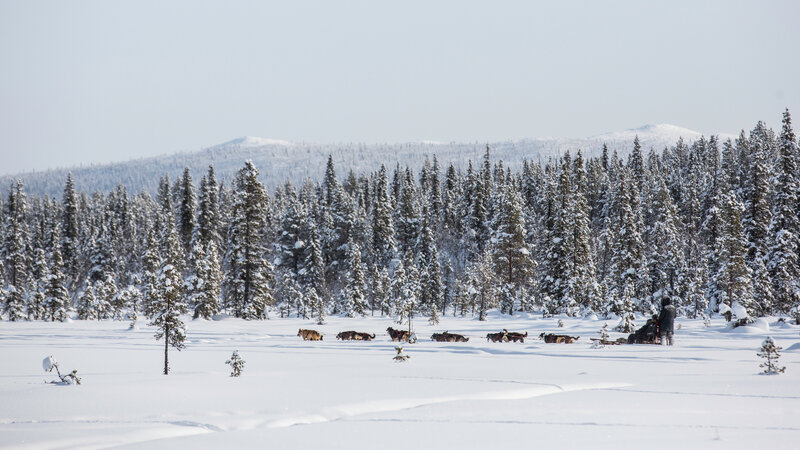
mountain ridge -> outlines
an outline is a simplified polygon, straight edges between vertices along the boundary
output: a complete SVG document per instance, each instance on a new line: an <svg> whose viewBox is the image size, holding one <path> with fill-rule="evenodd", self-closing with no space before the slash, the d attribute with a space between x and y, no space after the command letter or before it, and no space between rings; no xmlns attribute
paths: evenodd
<svg viewBox="0 0 800 450"><path fill-rule="evenodd" d="M189 167L196 184L212 163L219 180L230 180L247 159L252 160L260 170L262 179L270 189L289 180L299 185L307 176L318 180L324 170L328 155L332 155L339 176L343 177L352 168L356 173L377 170L383 163L391 170L398 164L418 170L426 159L436 156L443 171L451 162L458 168L465 168L468 160L479 161L488 144L494 161L502 160L507 168L516 169L521 166L523 159L541 161L580 149L586 158L598 155L604 144L624 158L632 148L634 137L638 136L643 149L653 148L657 150L673 146L681 136L687 144L703 136L700 132L669 124L653 124L640 127L583 138L531 138L493 142L451 142L425 141L398 143L310 143L252 136L243 136L196 151L175 153L120 162L61 168L0 176L0 189L4 189L16 179L22 180L28 194L60 196L68 172L72 173L76 188L87 192L100 191L107 192L121 184L132 193L144 190L152 194L156 191L159 179L167 173L172 181L183 172L184 167Z"/></svg>

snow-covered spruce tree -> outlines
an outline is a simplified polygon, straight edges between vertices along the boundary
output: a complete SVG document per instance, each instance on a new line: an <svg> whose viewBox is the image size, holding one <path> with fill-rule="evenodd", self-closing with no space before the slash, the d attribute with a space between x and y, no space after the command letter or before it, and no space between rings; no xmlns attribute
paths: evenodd
<svg viewBox="0 0 800 450"><path fill-rule="evenodd" d="M734 194L729 193L723 195L721 200L720 231L718 238L717 272L714 277L716 286L721 290L720 299L729 306L737 302L747 309L748 316L753 314L753 303L751 277L751 269L746 265L747 245L743 231L741 219L744 207Z"/></svg>
<svg viewBox="0 0 800 450"><path fill-rule="evenodd" d="M114 268L117 262L112 243L111 233L106 226L105 222L102 222L97 228L94 234L91 236L89 250L89 267L88 278L93 282L104 281L114 273Z"/></svg>
<svg viewBox="0 0 800 450"><path fill-rule="evenodd" d="M326 282L335 289L342 280L342 275L346 272L348 243L351 239L356 241L360 239L355 230L361 217L357 217L360 211L355 203L354 199L340 187L334 192L331 206L325 209L330 216L323 246L323 258L326 263Z"/></svg>
<svg viewBox="0 0 800 450"><path fill-rule="evenodd" d="M590 210L586 199L587 189L586 173L582 154L579 149L577 155L572 165L572 190L569 200L569 209L572 214L571 219L571 233L567 236L572 242L569 246L572 250L572 257L573 261L571 265L573 271L570 275L570 282L572 294L578 306L586 312L591 312L597 309L599 287L596 278L596 269L592 254L590 228Z"/></svg>
<svg viewBox="0 0 800 450"><path fill-rule="evenodd" d="M632 182L635 184L636 192L642 192L644 188L645 173L644 160L638 135L636 135L634 139L632 152L628 161L628 165L632 178Z"/></svg>
<svg viewBox="0 0 800 450"><path fill-rule="evenodd" d="M134 276L133 283L120 290L117 296L116 302L124 307L127 311L126 317L130 322L129 329L135 329L142 297L141 292L137 286L138 282L138 277Z"/></svg>
<svg viewBox="0 0 800 450"><path fill-rule="evenodd" d="M422 284L422 291L421 296L426 303L427 315L428 315L430 324L439 324L439 315L438 311L444 300L444 287L442 281L441 265L439 261L437 248L434 245L431 249L430 261L425 270L424 284Z"/></svg>
<svg viewBox="0 0 800 450"><path fill-rule="evenodd" d="M46 317L46 304L45 289L47 277L49 276L49 270L44 249L39 248L34 251L32 277L34 281L34 285L32 290L29 294L27 309L27 320L44 320Z"/></svg>
<svg viewBox="0 0 800 450"><path fill-rule="evenodd" d="M417 267L419 267L420 278L419 313L428 316L431 322L438 323L438 309L441 305L443 292L441 268L438 258L438 252L433 234L433 217L427 205L423 208L423 221L417 249Z"/></svg>
<svg viewBox="0 0 800 450"><path fill-rule="evenodd" d="M326 205L330 206L333 202L335 191L340 187L336 175L332 156L330 153L326 165L326 171L324 177L323 184L324 200Z"/></svg>
<svg viewBox="0 0 800 450"><path fill-rule="evenodd" d="M427 188L428 199L435 222L440 224L439 215L442 209L442 202L440 178L440 167L436 156L434 153L433 160L433 166L428 179L428 190Z"/></svg>
<svg viewBox="0 0 800 450"><path fill-rule="evenodd" d="M770 238L767 261L767 267L772 278L776 309L780 312L785 312L800 302L797 282L800 271L798 264L798 250L800 246L800 218L797 213L799 184L797 178L797 146L795 136L791 126L791 118L787 109L783 116L783 125L778 148L778 159L776 165L776 178L772 221L769 232Z"/></svg>
<svg viewBox="0 0 800 450"><path fill-rule="evenodd" d="M151 300L157 297L158 274L160 263L160 250L155 235L155 231L151 228L148 232L146 240L146 249L142 258L143 274L142 284L143 312L148 317L153 317L154 312L152 307Z"/></svg>
<svg viewBox="0 0 800 450"><path fill-rule="evenodd" d="M67 312L70 306L70 300L68 291L66 287L66 281L64 273L62 272L63 264L60 247L60 225L56 223L51 236L52 240L49 272L44 286L45 302L45 307L47 311L47 318L52 321L65 321L67 317Z"/></svg>
<svg viewBox="0 0 800 450"><path fill-rule="evenodd" d="M635 211L634 198L638 197L638 193L632 191L633 183L629 182L625 171L621 171L612 209L614 216L612 223L613 228L611 266L609 270L610 279L609 288L617 290L621 297L623 292L628 289L632 298L636 295L635 286L640 283L640 273L643 260L643 249L644 245Z"/></svg>
<svg viewBox="0 0 800 450"><path fill-rule="evenodd" d="M456 283L454 271L451 259L446 259L442 272L442 281L443 287L441 309L441 315L445 316L447 311L447 307L454 304L454 300L456 295Z"/></svg>
<svg viewBox="0 0 800 450"><path fill-rule="evenodd" d="M513 285L509 283L497 283L499 284L496 288L499 307L501 313L508 313L513 314L514 308L517 301L517 292Z"/></svg>
<svg viewBox="0 0 800 450"><path fill-rule="evenodd" d="M765 360L759 367L764 368L763 374L771 375L785 372L786 367L779 367L779 359L782 348L776 345L772 337L768 336L763 342L760 351L757 355Z"/></svg>
<svg viewBox="0 0 800 450"><path fill-rule="evenodd" d="M380 286L378 292L373 292L376 297L376 302L381 301L378 304L381 310L381 315L391 315L391 311L393 310L393 304L391 282L387 268L383 268L380 272L377 280Z"/></svg>
<svg viewBox="0 0 800 450"><path fill-rule="evenodd" d="M306 222L305 226L306 230L304 233L308 238L308 242L304 247L304 251L302 267L298 273L298 278L302 287L307 290L312 287L315 289L318 294L325 292L325 268L319 235L316 224L311 217Z"/></svg>
<svg viewBox="0 0 800 450"><path fill-rule="evenodd" d="M375 316L375 310L380 308L384 301L387 294L387 292L383 290L383 285L380 278L380 272L374 263L369 266L367 277L367 284L365 293L367 294L368 302L370 311L370 315Z"/></svg>
<svg viewBox="0 0 800 450"><path fill-rule="evenodd" d="M457 234L460 228L460 222L457 215L458 205L458 199L460 195L460 181L456 171L455 166L451 163L448 167L443 188L442 202L443 201L441 214L442 218L442 224L445 230L451 233Z"/></svg>
<svg viewBox="0 0 800 450"><path fill-rule="evenodd" d="M468 270L471 278L474 284L474 292L478 315L478 320L482 321L486 320L486 314L491 308L495 307L496 299L494 284L494 276L493 263L491 255L487 250L480 257Z"/></svg>
<svg viewBox="0 0 800 450"><path fill-rule="evenodd" d="M431 210L427 205L423 205L422 209L421 222L419 230L419 235L414 250L419 262L422 267L427 267L431 260L432 251L436 244L435 244Z"/></svg>
<svg viewBox="0 0 800 450"><path fill-rule="evenodd" d="M276 305L281 318L290 317L293 309L296 313L297 317L307 318L305 299L299 285L295 279L291 271L283 271L280 286L281 297Z"/></svg>
<svg viewBox="0 0 800 450"><path fill-rule="evenodd" d="M193 255L191 259L194 263L193 274L187 278L186 285L189 302L194 309L193 317L207 320L219 312L219 302L221 291L221 281L222 277L216 243L212 239L207 242L207 250L201 241L196 242L193 248Z"/></svg>
<svg viewBox="0 0 800 450"><path fill-rule="evenodd" d="M367 307L366 302L366 296L364 292L365 286L365 277L361 260L361 250L359 245L351 239L347 244L347 262L345 278L345 285L340 294L341 297L339 310L349 317L361 316L365 315Z"/></svg>
<svg viewBox="0 0 800 450"><path fill-rule="evenodd" d="M388 179L385 166L381 165L376 185L375 200L374 206L372 210L372 250L376 263L382 267L386 268L395 256L396 249L394 225L392 219L392 205L389 190Z"/></svg>
<svg viewBox="0 0 800 450"><path fill-rule="evenodd" d="M6 284L5 283L5 277L4 272L5 274L4 266L1 257L0 260L0 305L5 306L6 302L6 298L9 292L5 289ZM4 320L2 314L0 314L0 321Z"/></svg>
<svg viewBox="0 0 800 450"><path fill-rule="evenodd" d="M625 333L630 333L635 330L634 315L634 304L632 299L633 293L633 288L631 282L626 282L623 288L622 293L619 297L619 304L617 308L621 317L620 323L616 328L617 331Z"/></svg>
<svg viewBox="0 0 800 450"><path fill-rule="evenodd" d="M772 189L768 159L769 149L758 139L754 140L753 145L749 144L743 130L736 142L737 151L740 152L740 158L746 158L747 164L740 164L745 171L741 174L745 209L743 220L744 231L749 245L747 259L752 270L756 273L755 259L763 259L767 253L769 232L772 215L770 207L770 197Z"/></svg>
<svg viewBox="0 0 800 450"><path fill-rule="evenodd" d="M304 236L305 226L308 221L308 216L305 207L298 201L295 191L291 191L287 194L288 200L288 204L284 213L280 220L280 228L278 234L277 244L279 251L280 267L290 271L295 275L299 273L303 265L303 261L307 238Z"/></svg>
<svg viewBox="0 0 800 450"><path fill-rule="evenodd" d="M663 177L660 173L654 173L647 183L648 191L647 196L646 227L644 231L645 253L648 290L653 297L651 304L657 306L662 296L674 296L679 288L680 277L684 272L683 245L679 231L680 227L677 211Z"/></svg>
<svg viewBox="0 0 800 450"><path fill-rule="evenodd" d="M85 287L78 299L77 310L78 319L83 320L94 320L98 319L96 300L94 289L91 281L87 280Z"/></svg>
<svg viewBox="0 0 800 450"><path fill-rule="evenodd" d="M316 320L316 324L321 325L325 323L326 312L324 302L317 292L313 286L306 289L306 302L312 310L313 315Z"/></svg>
<svg viewBox="0 0 800 450"><path fill-rule="evenodd" d="M266 191L258 178L258 171L251 161L247 161L244 168L239 170L234 183L233 202L231 208L231 219L227 233L228 251L225 258L227 270L224 277L223 292L226 307L237 317L248 319L262 319L267 317L267 307L274 303L271 286L273 280L272 267L266 257L266 251L263 245L264 230L266 226L267 208L267 196Z"/></svg>
<svg viewBox="0 0 800 450"><path fill-rule="evenodd" d="M181 178L179 213L179 232L183 246L184 253L188 255L192 248L192 238L196 225L197 196L190 172L189 168L186 167Z"/></svg>
<svg viewBox="0 0 800 450"><path fill-rule="evenodd" d="M104 280L99 280L94 285L96 300L95 306L98 319L109 319L114 317L115 313L115 308L113 303L118 293L118 288L112 275L108 274Z"/></svg>
<svg viewBox="0 0 800 450"><path fill-rule="evenodd" d="M530 248L525 241L526 232L522 210L522 200L513 185L506 185L500 207L496 214L493 235L491 242L492 259L497 280L504 284L501 305L502 313L513 314L515 307L515 296L524 286L529 278L534 275L535 263L531 256Z"/></svg>
<svg viewBox="0 0 800 450"><path fill-rule="evenodd" d="M209 166L207 174L201 180L198 203L197 220L197 233L204 244L208 245L208 242L213 240L219 248L222 241L220 234L221 222L221 216L219 208L219 189L214 171L213 166Z"/></svg>
<svg viewBox="0 0 800 450"><path fill-rule="evenodd" d="M409 251L415 249L419 238L421 221L419 206L413 177L409 169L407 169L405 178L403 178L402 193L399 201L395 223L397 242L400 251L404 254Z"/></svg>
<svg viewBox="0 0 800 450"><path fill-rule="evenodd" d="M570 199L571 195L570 158L567 152L560 170L556 175L551 168L550 177L558 176L558 182L554 183L551 178L548 184L548 198L543 217L543 228L540 248L542 252L541 259L539 288L542 294L555 302L556 308L547 310L551 314L566 312L568 307L574 315L576 304L571 296L571 287L569 283L573 269L572 249L569 244L572 244L570 223L572 214L569 209L571 204Z"/></svg>
<svg viewBox="0 0 800 450"><path fill-rule="evenodd" d="M418 309L420 285L419 284L419 272L414 262L413 252L410 250L405 253L402 266L398 265L398 269L403 268L403 273L401 278L396 268L395 273L396 280L403 282L397 287L399 288L395 308L398 323L408 325L411 330L411 320Z"/></svg>
<svg viewBox="0 0 800 450"><path fill-rule="evenodd" d="M228 359L225 363L231 366L232 371L230 377L238 377L241 375L244 366L246 362L242 359L238 353L238 350L234 350L229 360Z"/></svg>
<svg viewBox="0 0 800 450"><path fill-rule="evenodd" d="M465 205L468 209L468 213L463 217L466 219L465 228L465 237L470 238L470 243L474 250L473 258L477 258L480 253L484 250L490 238L490 229L488 205L489 201L488 196L490 181L486 181L483 176L475 176L472 180L469 192L471 195L471 204Z"/></svg>
<svg viewBox="0 0 800 450"><path fill-rule="evenodd" d="M685 165L687 173L680 182L680 201L678 205L684 227L685 247L685 260L688 268L698 268L708 263L701 238L701 228L703 223L701 198L702 186L702 175L700 166L694 153L689 152ZM709 267L709 271L714 271L715 267ZM713 243L714 239L708 241Z"/></svg>
<svg viewBox="0 0 800 450"><path fill-rule="evenodd" d="M29 244L29 234L26 220L28 205L21 180L17 180L11 187L5 207L4 227L5 233L2 249L0 249L5 260L5 268L8 276L6 280L9 286L5 304L6 317L11 321L24 320L26 316L25 312L26 306L25 295L28 289L29 281L27 248Z"/></svg>
<svg viewBox="0 0 800 450"><path fill-rule="evenodd" d="M390 282L388 301L386 306L389 315L398 315L399 300L403 294L403 290L405 286L407 277L404 260L400 258L393 270Z"/></svg>
<svg viewBox="0 0 800 450"><path fill-rule="evenodd" d="M769 272L765 263L763 255L754 259L749 266L752 271L753 301L752 307L754 312L754 316L760 317L767 315L774 310L775 301L772 289L772 284Z"/></svg>
<svg viewBox="0 0 800 450"><path fill-rule="evenodd" d="M64 265L64 271L74 288L78 275L79 238L78 217L78 199L70 171L67 176L62 199L62 215L63 235L61 243L61 249L63 253Z"/></svg>
<svg viewBox="0 0 800 450"><path fill-rule="evenodd" d="M170 346L179 351L185 347L184 343L186 335L184 323L180 320L180 315L186 312L188 308L184 298L183 280L177 265L182 259L182 250L178 234L172 221L168 221L161 243L161 259L155 288L149 301L152 312L150 325L158 328L155 336L156 340L164 339L164 376L169 374L169 361L168 352Z"/></svg>

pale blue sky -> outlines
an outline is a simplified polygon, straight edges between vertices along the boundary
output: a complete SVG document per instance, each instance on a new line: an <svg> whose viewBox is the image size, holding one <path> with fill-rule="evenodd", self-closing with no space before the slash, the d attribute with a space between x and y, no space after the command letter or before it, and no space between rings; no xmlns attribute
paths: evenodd
<svg viewBox="0 0 800 450"><path fill-rule="evenodd" d="M234 1L0 1L0 173L121 160L200 148L246 135L312 142L394 142L420 140L480 142L543 136L583 137L654 123L671 123L707 133L750 130L758 119L777 127L784 107L800 112L800 1L673 1L559 2L307 1L260 2Z"/></svg>

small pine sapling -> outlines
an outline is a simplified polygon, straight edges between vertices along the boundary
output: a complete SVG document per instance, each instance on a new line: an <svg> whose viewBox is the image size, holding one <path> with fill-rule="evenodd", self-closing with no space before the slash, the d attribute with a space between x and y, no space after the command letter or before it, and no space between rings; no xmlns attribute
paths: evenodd
<svg viewBox="0 0 800 450"><path fill-rule="evenodd" d="M563 328L564 326L563 320L559 319L557 325L558 328Z"/></svg>
<svg viewBox="0 0 800 450"><path fill-rule="evenodd" d="M403 351L403 347L394 347L397 352L397 354L392 359L396 362L406 362L410 357L410 355L404 354Z"/></svg>
<svg viewBox="0 0 800 450"><path fill-rule="evenodd" d="M238 350L235 350L230 358L226 363L231 366L232 370L230 377L238 377L241 375L245 362L238 353Z"/></svg>
<svg viewBox="0 0 800 450"><path fill-rule="evenodd" d="M757 355L765 359L764 363L760 364L759 367L764 368L763 374L771 375L785 372L786 367L779 367L778 362L782 348L782 347L777 346L772 338L768 336L762 343L761 351Z"/></svg>
<svg viewBox="0 0 800 450"><path fill-rule="evenodd" d="M604 323L603 327L598 331L600 338L593 341L592 348L604 348L609 339L608 328L608 324Z"/></svg>
<svg viewBox="0 0 800 450"><path fill-rule="evenodd" d="M81 384L81 379L77 375L77 370L73 370L73 371L64 375L61 375L56 359L52 355L45 358L42 363L43 369L47 372L51 372L54 368L60 381L52 381L49 383L55 384L66 385Z"/></svg>

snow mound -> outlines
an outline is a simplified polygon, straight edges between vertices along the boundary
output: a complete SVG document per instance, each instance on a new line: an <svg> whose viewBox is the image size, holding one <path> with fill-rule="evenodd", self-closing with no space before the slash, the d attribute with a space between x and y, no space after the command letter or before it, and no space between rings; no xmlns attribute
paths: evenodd
<svg viewBox="0 0 800 450"><path fill-rule="evenodd" d="M796 342L798 343L793 344L787 348L784 349L784 351L800 351L800 342Z"/></svg>
<svg viewBox="0 0 800 450"><path fill-rule="evenodd" d="M765 330L751 325L740 326L733 328L729 323L728 327L728 331L736 334L753 335L763 335L765 332Z"/></svg>
<svg viewBox="0 0 800 450"><path fill-rule="evenodd" d="M747 326L759 329L765 332L769 332L770 330L770 326L768 321L764 318L761 318L754 320L754 322Z"/></svg>
<svg viewBox="0 0 800 450"><path fill-rule="evenodd" d="M42 366L45 372L49 372L56 366L57 362L53 356L52 355L47 357L42 361Z"/></svg>

